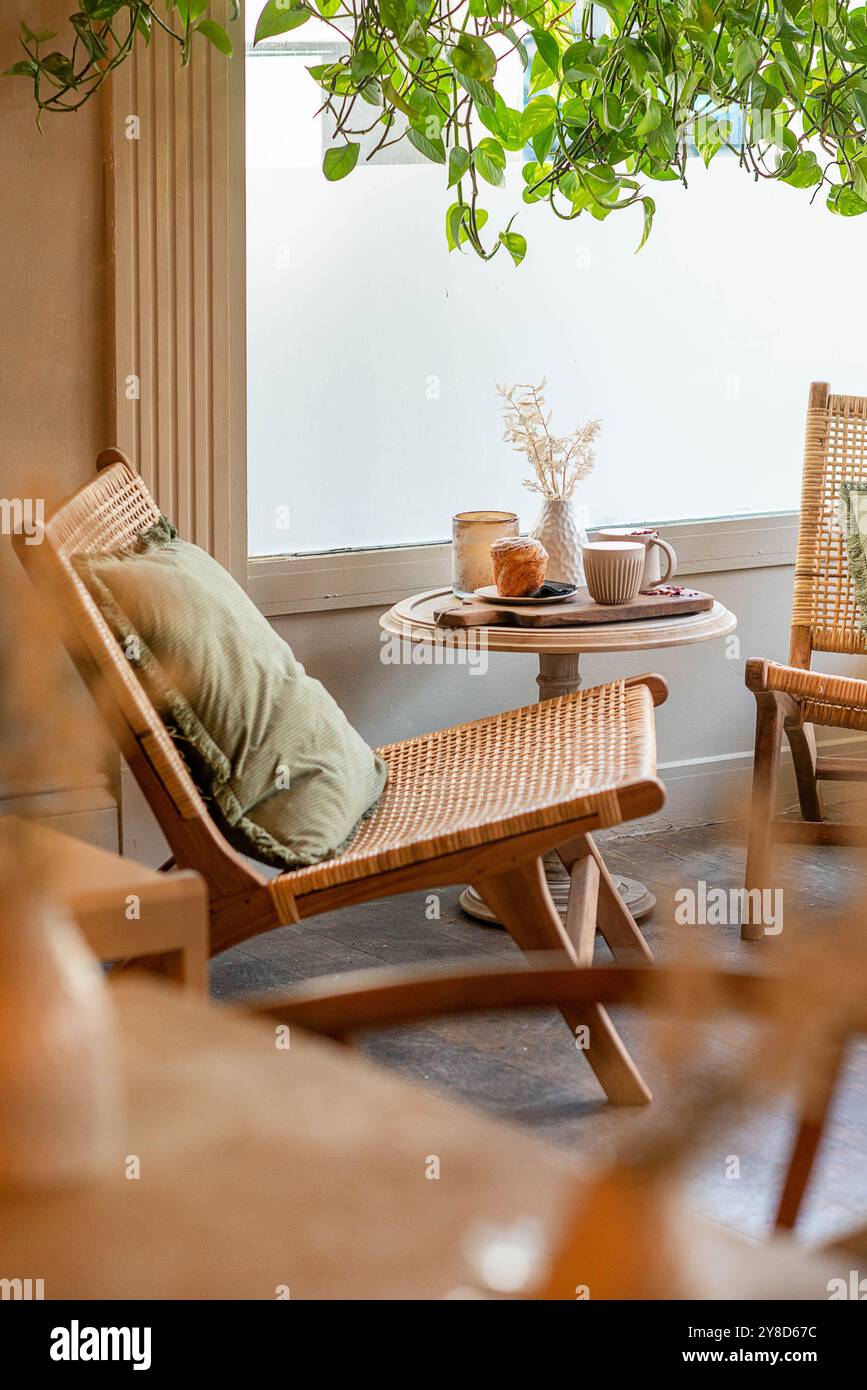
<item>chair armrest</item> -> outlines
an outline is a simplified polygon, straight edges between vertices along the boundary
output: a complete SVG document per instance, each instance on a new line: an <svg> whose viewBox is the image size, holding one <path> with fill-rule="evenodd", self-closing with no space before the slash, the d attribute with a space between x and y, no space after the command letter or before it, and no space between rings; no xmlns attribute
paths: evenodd
<svg viewBox="0 0 867 1390"><path fill-rule="evenodd" d="M422 970L382 968L349 973L336 984L313 981L290 995L276 994L242 1001L244 1010L279 1023L295 1025L337 1040L365 1030L401 1026L427 1018L504 1009L585 1004L631 1004L677 1013L678 1004L687 1009L696 996L697 983L712 980L719 1009L733 1008L770 1015L786 993L780 978L753 972L709 970L703 967L662 967L652 964L627 966L607 965L578 968L564 952L527 952L526 965L494 964L487 960Z"/></svg>
<svg viewBox="0 0 867 1390"><path fill-rule="evenodd" d="M775 693L788 696L794 701L805 700L820 703L867 710L867 680L854 677L835 676L760 659L751 659L746 662L745 683L754 694Z"/></svg>
<svg viewBox="0 0 867 1390"><path fill-rule="evenodd" d="M624 683L627 688L639 685L645 685L650 692L655 706L659 706L667 700L669 693L669 687L665 677L657 673L646 673L641 675L627 678Z"/></svg>
<svg viewBox="0 0 867 1390"><path fill-rule="evenodd" d="M69 906L88 945L101 961L114 963L119 973L137 962L183 985L203 997L208 996L208 947L209 923L207 890L202 876L190 870L156 876L153 883L135 883L135 896L139 897L138 916L128 918L118 900L118 888L93 888L76 896Z"/></svg>

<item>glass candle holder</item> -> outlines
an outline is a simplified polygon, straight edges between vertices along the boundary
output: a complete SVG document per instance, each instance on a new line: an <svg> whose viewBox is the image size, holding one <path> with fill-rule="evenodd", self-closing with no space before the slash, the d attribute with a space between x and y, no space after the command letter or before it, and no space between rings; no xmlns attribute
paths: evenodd
<svg viewBox="0 0 867 1390"><path fill-rule="evenodd" d="M453 591L455 595L464 598L472 596L476 589L493 584L494 580L490 548L494 541L503 537L518 537L519 523L517 514L504 511L466 511L453 516Z"/></svg>

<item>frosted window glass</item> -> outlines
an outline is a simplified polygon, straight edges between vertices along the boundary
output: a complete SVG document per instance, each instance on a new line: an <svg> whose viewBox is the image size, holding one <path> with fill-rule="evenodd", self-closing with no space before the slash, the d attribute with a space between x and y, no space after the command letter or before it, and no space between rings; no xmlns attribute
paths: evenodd
<svg viewBox="0 0 867 1390"><path fill-rule="evenodd" d="M798 506L804 412L810 380L826 379L843 392L867 391L862 220L834 217L802 191L773 184L755 186L733 158L717 158L710 171L691 158L688 192L673 183L648 186L659 207L650 241L638 256L641 209L564 224L543 205L522 205L520 160L510 162L505 190L484 189L483 203L498 229L515 210L530 250L517 270L503 250L492 265L447 250L444 234L445 171L400 146L393 162L363 165L338 185L324 181L320 165L327 132L315 113L321 97L305 68L341 51L335 32L310 22L298 43L248 58L248 273L250 550L257 556L445 540L454 511L489 508L518 511L524 529L533 522L539 500L521 487L527 463L503 441L495 382L535 382L545 376L556 429L596 415L604 422L595 471L576 496L589 526L778 511ZM512 104L520 104L520 68Z"/></svg>

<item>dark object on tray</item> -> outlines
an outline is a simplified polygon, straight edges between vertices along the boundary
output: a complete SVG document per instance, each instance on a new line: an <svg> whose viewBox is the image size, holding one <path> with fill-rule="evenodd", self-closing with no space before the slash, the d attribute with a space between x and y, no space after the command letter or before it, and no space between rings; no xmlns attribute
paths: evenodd
<svg viewBox="0 0 867 1390"><path fill-rule="evenodd" d="M578 588L573 598L553 602L549 605L504 607L473 599L456 604L452 597L444 597L442 606L437 612L437 625L462 628L500 625L539 628L553 628L682 616L711 610L714 604L713 595L676 586L681 590L676 594L642 593L628 603L620 605L605 605L594 602L586 588Z"/></svg>

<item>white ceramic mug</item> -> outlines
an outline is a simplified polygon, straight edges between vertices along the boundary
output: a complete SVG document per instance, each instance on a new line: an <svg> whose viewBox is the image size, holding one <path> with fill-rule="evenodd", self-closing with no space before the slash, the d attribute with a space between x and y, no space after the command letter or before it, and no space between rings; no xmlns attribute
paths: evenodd
<svg viewBox="0 0 867 1390"><path fill-rule="evenodd" d="M635 599L640 591L645 560L645 547L639 543L618 540L589 543L581 547L588 592L597 603L608 605L622 605Z"/></svg>
<svg viewBox="0 0 867 1390"><path fill-rule="evenodd" d="M648 590L671 580L676 572L677 558L673 547L659 536L658 532L652 528L607 528L598 532L595 538L599 541L621 542L626 541L641 544L645 547L644 570L640 590ZM665 573L661 575L660 560L660 551L664 552L667 559L667 567Z"/></svg>

